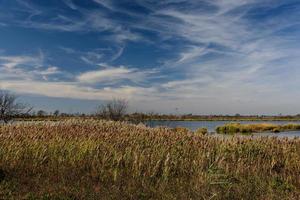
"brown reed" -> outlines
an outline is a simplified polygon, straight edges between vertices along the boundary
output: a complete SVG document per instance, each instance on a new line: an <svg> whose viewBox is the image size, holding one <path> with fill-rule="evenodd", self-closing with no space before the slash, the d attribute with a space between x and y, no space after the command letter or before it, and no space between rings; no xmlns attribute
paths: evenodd
<svg viewBox="0 0 300 200"><path fill-rule="evenodd" d="M185 129L153 128L148 128L142 125L138 126L120 122L89 120L73 120L69 121L30 123L22 123L0 126L0 168L4 175L0 182L0 199L300 199L300 139L255 138L243 138L234 136L230 138L220 138L194 133Z"/></svg>

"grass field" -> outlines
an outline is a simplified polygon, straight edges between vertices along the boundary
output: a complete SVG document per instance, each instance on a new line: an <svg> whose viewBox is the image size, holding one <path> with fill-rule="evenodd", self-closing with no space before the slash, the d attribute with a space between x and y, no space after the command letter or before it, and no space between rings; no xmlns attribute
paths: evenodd
<svg viewBox="0 0 300 200"><path fill-rule="evenodd" d="M203 135L201 130L194 134L186 129L148 128L142 125L135 126L126 123L90 120L68 120L70 121L31 123L0 126L0 199L185 199L296 199L300 199L300 139L252 138L246 138L234 137L225 139Z"/></svg>

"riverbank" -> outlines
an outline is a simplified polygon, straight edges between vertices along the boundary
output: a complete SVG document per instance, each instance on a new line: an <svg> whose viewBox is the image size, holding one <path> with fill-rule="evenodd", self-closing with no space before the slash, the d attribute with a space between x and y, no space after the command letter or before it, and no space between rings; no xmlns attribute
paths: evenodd
<svg viewBox="0 0 300 200"><path fill-rule="evenodd" d="M89 120L71 120L55 123L32 123L16 124L0 126L0 168L3 175L0 181L0 196L7 199L152 199L248 199L299 199L300 195L300 139L280 140L273 138L245 138L233 137L229 139L222 139L201 134L206 129L199 129L200 134L195 134L187 129L155 128L149 128L142 125L133 125L125 123Z"/></svg>

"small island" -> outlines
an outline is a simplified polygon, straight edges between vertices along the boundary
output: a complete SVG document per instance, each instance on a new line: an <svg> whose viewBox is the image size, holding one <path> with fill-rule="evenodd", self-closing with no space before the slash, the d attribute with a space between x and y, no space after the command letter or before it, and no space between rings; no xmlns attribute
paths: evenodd
<svg viewBox="0 0 300 200"><path fill-rule="evenodd" d="M257 133L268 132L277 133L285 131L295 131L300 130L300 124L283 124L285 125L273 124L264 123L256 124L246 124L234 123L231 123L220 126L219 125L216 129L216 132L219 134L248 134Z"/></svg>

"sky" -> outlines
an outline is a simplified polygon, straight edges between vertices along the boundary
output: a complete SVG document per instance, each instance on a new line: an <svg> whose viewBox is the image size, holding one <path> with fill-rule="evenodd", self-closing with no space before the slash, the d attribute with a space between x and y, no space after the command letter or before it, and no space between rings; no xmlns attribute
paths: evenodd
<svg viewBox="0 0 300 200"><path fill-rule="evenodd" d="M98 105L114 98L126 98L129 102L129 110L141 112L209 114L300 114L300 0L294 0L82 0L0 0L0 89L17 93L21 100L39 109L50 111L58 109L64 112L93 112Z"/></svg>

